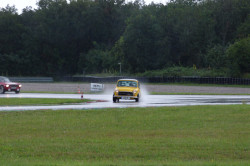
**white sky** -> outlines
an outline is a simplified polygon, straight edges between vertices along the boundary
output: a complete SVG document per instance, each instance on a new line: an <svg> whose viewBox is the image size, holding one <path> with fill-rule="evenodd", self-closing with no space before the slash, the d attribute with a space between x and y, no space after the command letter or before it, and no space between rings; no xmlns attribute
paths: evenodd
<svg viewBox="0 0 250 166"><path fill-rule="evenodd" d="M11 6L16 5L14 6L18 9L18 13L21 13L22 11L22 9L26 8L24 7L30 6L34 9L38 8L37 7L36 3L40 0L0 0L0 8L4 8L9 4ZM155 2L153 3L161 3L165 4L165 3L170 0L145 0L144 0L146 4L150 4L153 1ZM127 0L130 1L132 0Z"/></svg>

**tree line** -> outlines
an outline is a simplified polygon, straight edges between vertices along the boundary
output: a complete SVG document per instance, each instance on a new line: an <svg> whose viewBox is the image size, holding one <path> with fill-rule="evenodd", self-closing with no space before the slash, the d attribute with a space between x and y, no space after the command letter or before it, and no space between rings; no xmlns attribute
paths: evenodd
<svg viewBox="0 0 250 166"><path fill-rule="evenodd" d="M37 2L38 8L34 9L27 7L23 9L22 13L18 14L15 6L8 6L0 9L0 75L7 75L38 76L71 75L79 73L114 73L119 72L118 62L122 64L123 72L132 74L164 69L175 66L189 67L193 66L204 69L219 69L229 71L231 76L241 76L246 73L250 73L250 0L172 0L165 4L157 4L153 3L146 5L143 0L137 0L133 2L126 2L122 0L72 0L68 2L64 0L41 0Z"/></svg>

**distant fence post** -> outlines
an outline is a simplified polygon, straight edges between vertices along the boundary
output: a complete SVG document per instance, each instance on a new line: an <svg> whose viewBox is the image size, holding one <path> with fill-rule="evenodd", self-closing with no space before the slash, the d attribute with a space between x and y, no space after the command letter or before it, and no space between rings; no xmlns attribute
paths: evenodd
<svg viewBox="0 0 250 166"><path fill-rule="evenodd" d="M10 80L14 82L52 82L55 80L51 77L9 77Z"/></svg>

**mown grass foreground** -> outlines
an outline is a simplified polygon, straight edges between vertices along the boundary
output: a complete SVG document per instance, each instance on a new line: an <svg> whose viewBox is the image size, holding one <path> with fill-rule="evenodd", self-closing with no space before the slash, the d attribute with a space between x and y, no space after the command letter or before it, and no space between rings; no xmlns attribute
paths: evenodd
<svg viewBox="0 0 250 166"><path fill-rule="evenodd" d="M210 166L224 165L247 166L250 162L250 105L229 105L227 106L198 106L176 107L144 108L108 109L86 110L68 110L56 111L46 110L42 111L10 112L0 112L0 165L33 165L101 165L189 165Z"/></svg>
<svg viewBox="0 0 250 166"><path fill-rule="evenodd" d="M46 98L0 98L0 106L13 106L30 105L54 105L67 104L82 103L90 101L91 100L86 99L80 100L82 99L60 99L54 98L56 99Z"/></svg>

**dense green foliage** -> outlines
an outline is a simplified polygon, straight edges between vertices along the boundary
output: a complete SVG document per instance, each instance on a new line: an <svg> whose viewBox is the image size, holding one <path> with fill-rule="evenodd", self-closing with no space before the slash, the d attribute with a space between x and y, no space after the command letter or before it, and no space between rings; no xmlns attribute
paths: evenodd
<svg viewBox="0 0 250 166"><path fill-rule="evenodd" d="M232 69L229 74L233 76L240 76L244 73L250 73L249 68L245 65L250 63L249 53L250 15L250 0L172 0L166 4L152 4L146 5L140 0L127 3L123 0L72 0L68 3L64 0L39 0L37 9L25 8L20 15L14 7L8 6L0 9L0 75L28 75L32 76L43 75L59 75L83 73L98 73L102 72L111 73L119 72L118 62L122 63L123 72L130 73L141 73L152 70L160 70L175 66L190 67L194 65L198 68L213 69L219 70Z"/></svg>
<svg viewBox="0 0 250 166"><path fill-rule="evenodd" d="M159 70L155 70L145 71L147 72L137 74L137 76L151 77L156 76L161 76L165 77L170 76L178 77L185 76L190 76L207 77L218 77L218 76L222 77L227 75L227 70L224 71L223 69L208 69L210 70L205 69L201 69L197 70L196 67L170 67L165 69Z"/></svg>
<svg viewBox="0 0 250 166"><path fill-rule="evenodd" d="M250 161L249 157L250 149L250 135L249 131L250 123L249 119L250 117L250 105L230 105L226 106L197 106L175 107L135 108L123 108L84 110L62 110L54 111L48 110L38 111L0 112L0 160L1 165L15 166L48 166L66 166L94 165L98 166L117 165L131 166L135 165L195 166L248 166Z"/></svg>
<svg viewBox="0 0 250 166"><path fill-rule="evenodd" d="M229 47L228 51L228 55L231 60L232 64L232 68L231 69L233 74L237 76L238 75L241 73L250 73L250 64L249 66L250 58L250 37L246 38L234 43L234 44Z"/></svg>

